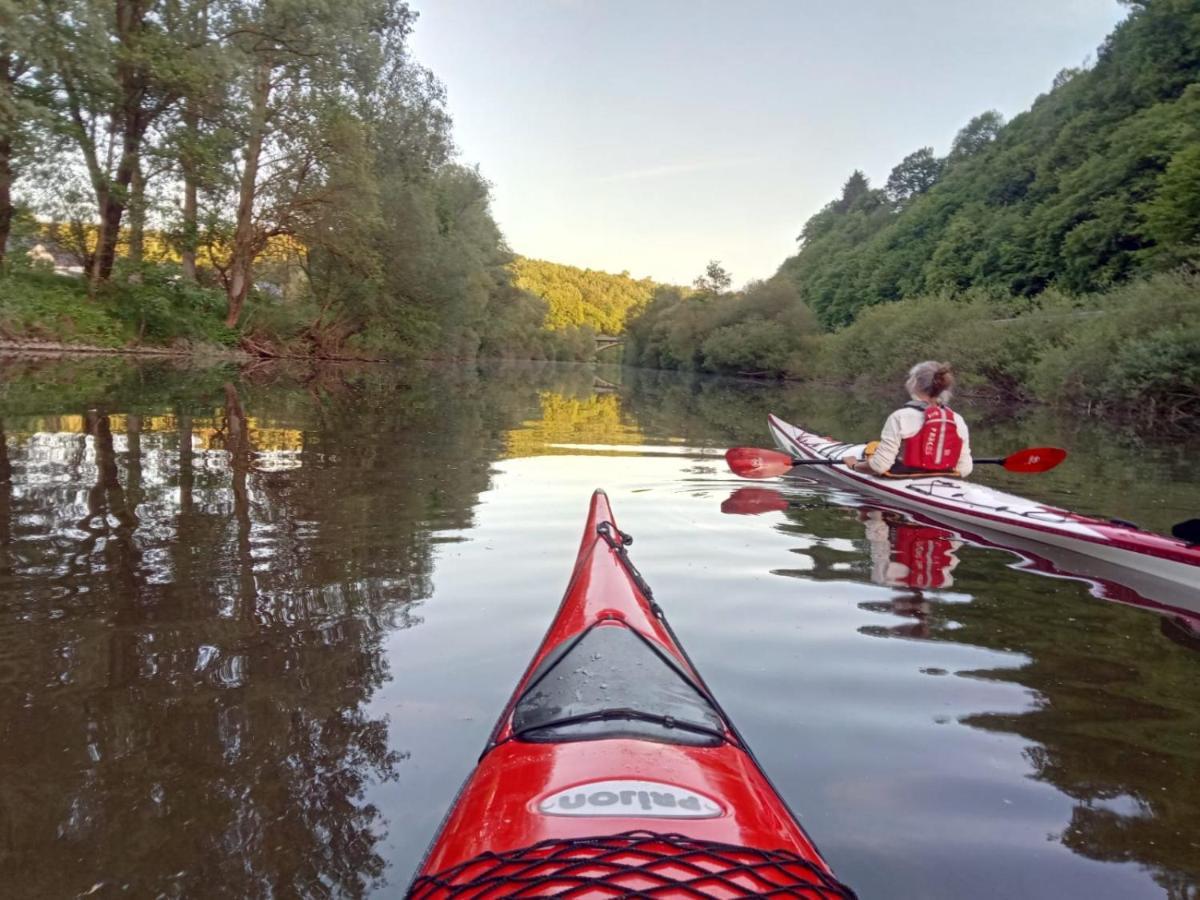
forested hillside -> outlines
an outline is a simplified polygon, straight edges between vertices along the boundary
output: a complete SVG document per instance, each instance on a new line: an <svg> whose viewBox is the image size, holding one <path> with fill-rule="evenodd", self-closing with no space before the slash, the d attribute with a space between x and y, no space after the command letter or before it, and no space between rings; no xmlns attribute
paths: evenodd
<svg viewBox="0 0 1200 900"><path fill-rule="evenodd" d="M558 330L574 326L588 326L602 334L618 334L623 333L627 317L643 309L658 285L649 279L634 279L626 271L618 275L539 260L517 257L511 265L517 287L544 299L549 305L547 323L550 328Z"/></svg>
<svg viewBox="0 0 1200 900"><path fill-rule="evenodd" d="M943 357L955 363L968 391L1070 404L1082 410L1130 413L1150 420L1200 424L1200 0L1141 0L1104 43L1092 67L1063 71L1031 108L1005 125L996 112L983 113L963 127L945 158L924 147L899 162L882 187L873 187L861 171L852 173L839 196L807 221L799 237L800 248L769 282L735 293L716 287L689 299L661 291L630 325L629 363L722 372L745 372L896 386L916 358Z"/></svg>
<svg viewBox="0 0 1200 900"><path fill-rule="evenodd" d="M543 328L547 303L515 287L507 266L511 258L490 210L489 186L477 170L457 157L442 86L410 53L408 42L418 17L404 0L145 0L46 0L37 4L0 0L0 334L120 344L184 339L319 354L353 351L399 356L571 356L592 354L591 340ZM84 273L69 285L27 270L51 266ZM58 225L59 240L30 256L49 222Z"/></svg>
<svg viewBox="0 0 1200 900"><path fill-rule="evenodd" d="M872 188L861 172L852 173L841 195L803 225L799 253L784 263L780 272L796 283L825 326L848 324L862 307L909 297L980 287L1014 296L1035 296L1053 284L1072 294L1096 290L1196 261L1200 232L1200 7L1196 0L1145 0L1128 3L1132 13L1104 42L1091 69L1064 69L1031 109L1004 125L996 112L986 112L967 123L944 158L923 147L899 162L883 186Z"/></svg>

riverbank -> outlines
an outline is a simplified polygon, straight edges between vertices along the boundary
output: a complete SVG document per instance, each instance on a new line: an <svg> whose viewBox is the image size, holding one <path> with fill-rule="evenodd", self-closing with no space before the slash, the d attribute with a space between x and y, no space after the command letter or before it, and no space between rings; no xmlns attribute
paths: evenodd
<svg viewBox="0 0 1200 900"><path fill-rule="evenodd" d="M780 277L744 290L687 297L663 290L629 323L626 362L631 365L735 375L754 374L807 383L823 383L858 389L897 391L912 363L926 358L950 361L959 375L959 393L1012 403L1036 403L1066 409L1079 416L1102 416L1191 430L1200 428L1200 276L1174 272L1123 285L1102 293L1071 295L1051 289L1035 298L1000 297L982 291L914 298L879 304L863 310L851 324L834 331L823 331L795 288Z"/></svg>
<svg viewBox="0 0 1200 900"><path fill-rule="evenodd" d="M445 354L430 352L430 344L404 341L384 327L378 330L349 328L317 307L311 299L288 301L255 292L248 300L237 329L224 326L227 299L220 290L183 281L176 268L148 266L140 283L114 281L101 285L91 297L83 278L27 269L0 275L0 352L39 354L132 354L381 363L431 358L470 359L480 355L519 359L586 361L595 353L592 332L577 328L549 332L542 324L544 301L522 295L511 300L513 305L528 314L518 327L507 327L504 313L491 323L496 333L451 345Z"/></svg>

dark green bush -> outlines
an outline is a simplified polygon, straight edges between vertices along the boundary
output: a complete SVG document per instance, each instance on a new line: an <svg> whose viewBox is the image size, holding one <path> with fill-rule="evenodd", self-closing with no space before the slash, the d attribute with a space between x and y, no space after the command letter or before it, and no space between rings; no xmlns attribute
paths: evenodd
<svg viewBox="0 0 1200 900"><path fill-rule="evenodd" d="M1173 420L1200 418L1200 315L1200 277L1185 275L1162 275L1143 282L1133 283L1080 304L1059 348L1043 354L1033 372L1033 388L1038 398L1079 407L1143 415L1164 416Z"/></svg>
<svg viewBox="0 0 1200 900"><path fill-rule="evenodd" d="M139 284L121 284L114 282L106 286L102 297L110 303L115 315L142 341L154 344L168 343L178 339L229 346L236 344L237 334L223 325L226 300L220 291L196 285L183 279L173 266L145 267Z"/></svg>

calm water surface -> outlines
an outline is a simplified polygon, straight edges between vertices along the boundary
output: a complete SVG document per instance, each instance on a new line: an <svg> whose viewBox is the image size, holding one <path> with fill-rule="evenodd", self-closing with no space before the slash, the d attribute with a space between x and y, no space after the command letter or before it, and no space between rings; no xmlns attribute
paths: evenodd
<svg viewBox="0 0 1200 900"><path fill-rule="evenodd" d="M1072 579L1069 562L975 545L804 478L750 485L729 474L719 452L732 444L765 444L767 410L842 437L871 437L892 402L789 387L550 366L364 371L186 370L111 361L0 364L0 882L7 897L390 896L399 895L546 626L564 588L592 487L605 486L640 566L697 664L840 876L867 898L1195 898L1200 890L1200 616L1197 598L1155 595L1135 580ZM1130 519L1161 529L1200 512L1200 480L1184 440L1147 443L1037 413L1018 419L964 405L982 453L1053 442L1076 452L1057 472L1022 479L994 471L977 476L1053 503Z"/></svg>

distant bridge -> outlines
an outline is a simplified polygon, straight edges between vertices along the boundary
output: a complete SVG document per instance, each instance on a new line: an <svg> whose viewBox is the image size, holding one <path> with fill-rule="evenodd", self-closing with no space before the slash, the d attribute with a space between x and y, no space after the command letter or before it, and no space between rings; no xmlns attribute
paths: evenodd
<svg viewBox="0 0 1200 900"><path fill-rule="evenodd" d="M595 336L596 352L610 349L608 348L620 346L624 343L625 339L620 336L601 335L599 334Z"/></svg>

